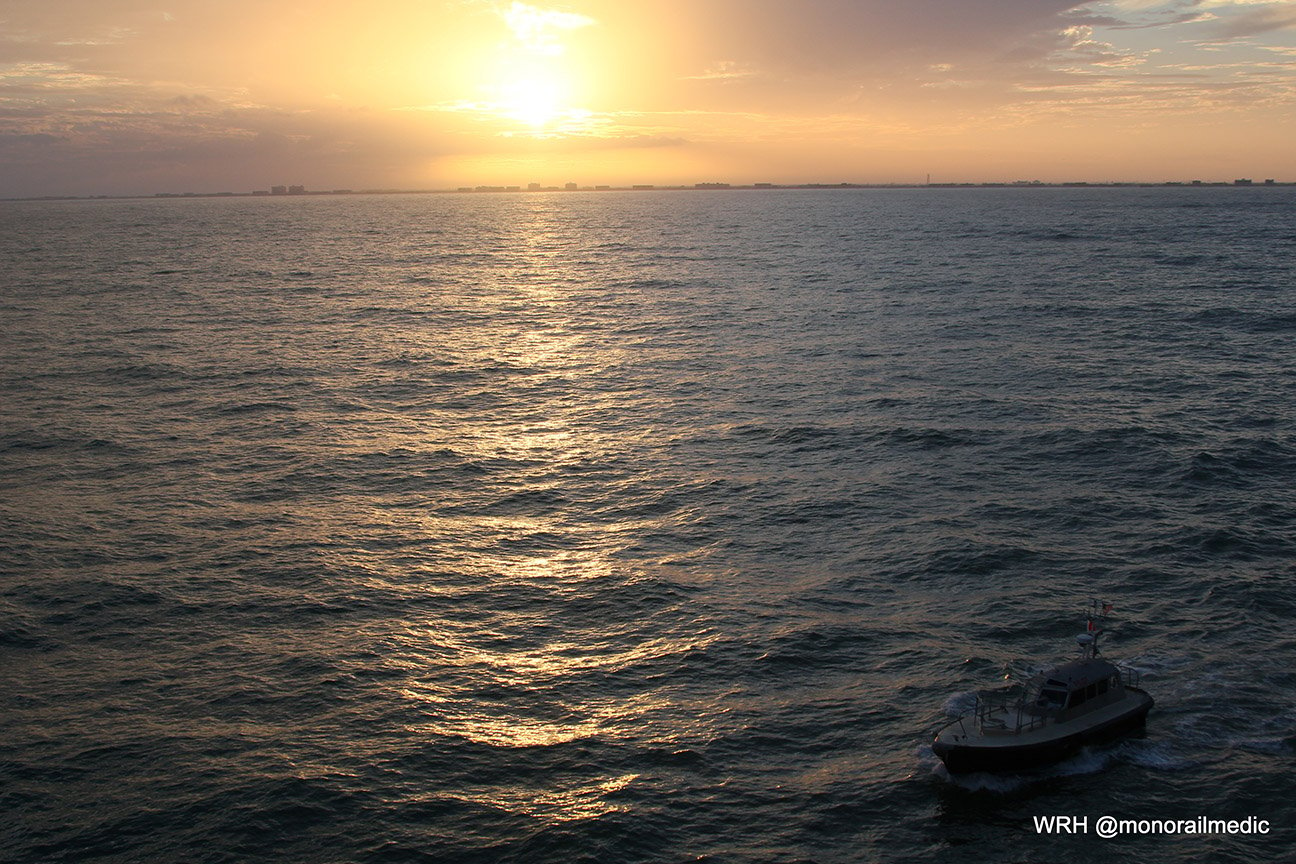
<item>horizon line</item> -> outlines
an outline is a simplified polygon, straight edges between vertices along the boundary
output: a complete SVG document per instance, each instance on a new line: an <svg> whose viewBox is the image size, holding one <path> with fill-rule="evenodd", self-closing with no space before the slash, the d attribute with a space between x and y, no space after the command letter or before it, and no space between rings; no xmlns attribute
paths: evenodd
<svg viewBox="0 0 1296 864"><path fill-rule="evenodd" d="M1265 179L1238 178L1231 181L1204 180L1176 181L1051 181L1030 180L1000 181L899 182L779 183L760 182L741 184L722 182L703 182L688 184L579 185L571 182L560 186L531 183L527 185L485 185L432 188L382 188L354 189L340 188L309 191L303 186L279 186L242 192L235 191L41 195L0 197L0 201L107 200L128 200L250 197L275 199L325 196L366 195L456 194L626 192L671 191L675 192L876 189L1075 188L1176 188L1256 188L1296 186L1296 181Z"/></svg>

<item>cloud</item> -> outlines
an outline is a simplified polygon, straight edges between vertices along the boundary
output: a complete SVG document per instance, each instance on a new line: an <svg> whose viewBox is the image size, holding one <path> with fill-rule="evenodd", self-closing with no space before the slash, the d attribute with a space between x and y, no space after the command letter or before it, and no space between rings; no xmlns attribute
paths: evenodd
<svg viewBox="0 0 1296 864"><path fill-rule="evenodd" d="M735 81L753 78L761 74L753 65L730 60L721 60L713 63L697 75L684 76L689 80L726 81Z"/></svg>
<svg viewBox="0 0 1296 864"><path fill-rule="evenodd" d="M795 71L862 68L899 61L924 65L954 57L964 58L995 55L1034 41L1040 34L1058 30L1061 14L1078 5L1072 0L917 0L897 4L888 0L803 0L795 5L776 0L719 0L698 5L693 24L707 34L707 45L721 56L737 62L752 62L761 67Z"/></svg>
<svg viewBox="0 0 1296 864"><path fill-rule="evenodd" d="M1098 27L1120 30L1161 29L1210 20L1214 20L1217 16L1211 12L1192 9L1159 9L1154 14L1144 15L1124 15L1118 16L1099 14L1087 8L1078 8L1066 14L1066 20L1076 25ZM1158 2L1157 6L1164 5Z"/></svg>
<svg viewBox="0 0 1296 864"><path fill-rule="evenodd" d="M1212 26L1214 41L1230 41L1248 38L1287 29L1296 28L1296 4L1284 3L1280 4L1267 4L1220 21Z"/></svg>
<svg viewBox="0 0 1296 864"><path fill-rule="evenodd" d="M574 30L594 25L594 19L575 13L537 7L521 2L514 2L500 13L515 39L531 51L542 55L557 56L564 53L565 48L558 36L563 31Z"/></svg>
<svg viewBox="0 0 1296 864"><path fill-rule="evenodd" d="M534 138L529 136L523 143L525 149L530 151L550 149L565 152L590 152L607 150L680 148L690 146L693 142L686 138L659 134L638 134L626 131L597 135L586 135L554 136Z"/></svg>
<svg viewBox="0 0 1296 864"><path fill-rule="evenodd" d="M1139 65L1145 62L1145 57L1136 52L1119 50L1109 43L1093 39L1093 27L1076 25L1065 29L1061 35L1064 43L1058 53L1060 62L1086 66L1109 67L1130 67Z"/></svg>
<svg viewBox="0 0 1296 864"><path fill-rule="evenodd" d="M247 191L281 182L305 183L330 188L337 185L376 186L408 185L436 155L454 148L448 138L426 123L366 110L288 111L261 106L233 107L203 94L179 94L166 98L138 95L136 101L72 100L54 110L42 105L3 104L0 113L0 195L119 193L166 191Z"/></svg>

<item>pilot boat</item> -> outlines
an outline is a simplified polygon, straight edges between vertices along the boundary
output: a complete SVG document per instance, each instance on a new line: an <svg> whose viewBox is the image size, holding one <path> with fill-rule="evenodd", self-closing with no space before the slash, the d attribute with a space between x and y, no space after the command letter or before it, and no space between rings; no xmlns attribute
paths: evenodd
<svg viewBox="0 0 1296 864"><path fill-rule="evenodd" d="M978 693L974 709L941 729L931 747L951 774L976 772L1015 773L1042 767L1071 756L1085 746L1106 742L1144 726L1154 700L1141 687L1137 671L1108 662L1099 656L1097 619L1111 609L1110 604L1092 604L1086 631L1075 638L1080 650L1079 658L1037 674L1023 685Z"/></svg>

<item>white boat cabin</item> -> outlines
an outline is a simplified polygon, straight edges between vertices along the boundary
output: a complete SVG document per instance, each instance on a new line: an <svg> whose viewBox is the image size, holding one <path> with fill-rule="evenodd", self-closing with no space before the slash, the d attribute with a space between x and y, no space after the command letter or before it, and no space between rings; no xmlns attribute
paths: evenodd
<svg viewBox="0 0 1296 864"><path fill-rule="evenodd" d="M1120 668L1104 660L1083 659L1065 664L1033 678L1027 684L1031 714L1053 716L1061 722L1121 700L1124 696L1125 682Z"/></svg>

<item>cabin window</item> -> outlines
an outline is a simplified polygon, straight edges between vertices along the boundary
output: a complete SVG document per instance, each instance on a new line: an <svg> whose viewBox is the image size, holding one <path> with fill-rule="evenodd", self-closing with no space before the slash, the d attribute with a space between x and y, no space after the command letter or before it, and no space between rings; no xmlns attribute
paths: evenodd
<svg viewBox="0 0 1296 864"><path fill-rule="evenodd" d="M1097 684L1090 684L1085 689L1085 700L1093 699L1097 694Z"/></svg>
<svg viewBox="0 0 1296 864"><path fill-rule="evenodd" d="M1065 702L1066 696L1064 691L1054 689L1044 688L1040 692L1036 705L1043 708L1057 708L1062 707Z"/></svg>
<svg viewBox="0 0 1296 864"><path fill-rule="evenodd" d="M1108 679L1101 680L1097 684L1097 692L1099 695L1104 694L1108 691Z"/></svg>
<svg viewBox="0 0 1296 864"><path fill-rule="evenodd" d="M1068 707L1075 707L1083 703L1086 699L1085 691L1083 689L1079 689L1071 693L1070 700Z"/></svg>

